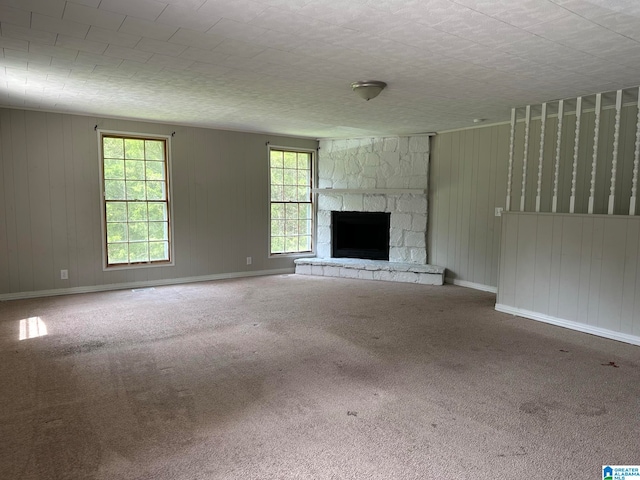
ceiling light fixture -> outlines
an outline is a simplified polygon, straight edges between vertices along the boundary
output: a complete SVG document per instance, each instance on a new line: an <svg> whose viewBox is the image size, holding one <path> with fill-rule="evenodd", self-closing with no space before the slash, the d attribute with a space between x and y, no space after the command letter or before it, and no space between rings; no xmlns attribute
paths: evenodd
<svg viewBox="0 0 640 480"><path fill-rule="evenodd" d="M379 81L375 81L372 80L368 81L358 81L351 84L352 89L361 97L367 101L378 96L380 93L387 85L385 82Z"/></svg>

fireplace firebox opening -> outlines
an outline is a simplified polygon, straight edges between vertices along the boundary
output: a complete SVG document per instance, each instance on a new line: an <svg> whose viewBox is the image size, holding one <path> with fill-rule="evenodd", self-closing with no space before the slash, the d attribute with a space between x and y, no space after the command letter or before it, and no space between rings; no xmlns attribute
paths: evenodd
<svg viewBox="0 0 640 480"><path fill-rule="evenodd" d="M332 258L355 258L381 260L389 260L390 220L390 213L380 212L352 212L332 211Z"/></svg>

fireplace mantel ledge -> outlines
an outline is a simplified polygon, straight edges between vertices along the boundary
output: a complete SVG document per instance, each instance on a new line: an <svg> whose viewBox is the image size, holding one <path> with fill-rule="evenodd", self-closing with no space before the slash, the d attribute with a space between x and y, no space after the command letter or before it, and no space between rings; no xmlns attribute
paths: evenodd
<svg viewBox="0 0 640 480"><path fill-rule="evenodd" d="M386 189L374 188L369 189L349 188L317 188L310 190L314 193L331 195L334 194L384 194L388 195L399 194L417 194L422 195L426 194L426 189L414 188L390 188Z"/></svg>

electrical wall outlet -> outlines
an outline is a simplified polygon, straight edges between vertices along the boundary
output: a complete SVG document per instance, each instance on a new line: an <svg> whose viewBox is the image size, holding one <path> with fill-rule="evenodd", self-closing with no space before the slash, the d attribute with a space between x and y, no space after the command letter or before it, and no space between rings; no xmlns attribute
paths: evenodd
<svg viewBox="0 0 640 480"><path fill-rule="evenodd" d="M504 207L495 207L495 215L496 217L500 217L502 216L503 208Z"/></svg>
<svg viewBox="0 0 640 480"><path fill-rule="evenodd" d="M68 271L67 269L64 269L60 270L60 279L65 280L69 279L68 278Z"/></svg>
<svg viewBox="0 0 640 480"><path fill-rule="evenodd" d="M252 257L248 256L247 258L246 256L246 263L247 265L251 265L252 263Z"/></svg>

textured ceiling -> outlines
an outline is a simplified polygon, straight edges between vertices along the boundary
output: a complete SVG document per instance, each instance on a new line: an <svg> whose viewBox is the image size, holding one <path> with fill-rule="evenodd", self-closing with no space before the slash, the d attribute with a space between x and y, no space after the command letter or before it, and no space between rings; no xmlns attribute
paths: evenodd
<svg viewBox="0 0 640 480"><path fill-rule="evenodd" d="M0 0L0 105L24 108L121 117L222 128L315 137L334 137L431 132L473 125L474 117L493 122L509 120L510 107L640 85L640 0L293 0ZM389 84L379 97L366 103L349 89L353 80L382 80Z"/></svg>

